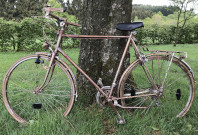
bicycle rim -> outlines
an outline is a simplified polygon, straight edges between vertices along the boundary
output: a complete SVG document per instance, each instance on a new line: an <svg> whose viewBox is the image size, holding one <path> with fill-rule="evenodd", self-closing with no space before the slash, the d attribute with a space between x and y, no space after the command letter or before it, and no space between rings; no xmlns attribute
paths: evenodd
<svg viewBox="0 0 198 135"><path fill-rule="evenodd" d="M4 79L3 86L3 93L2 93L5 106L9 112L18 122L23 123L28 123L38 121L45 119L56 119L60 117L68 115L73 105L74 101L74 97L75 93L74 86L72 79L69 73L65 68L59 61L55 60L55 67L53 73L46 86L42 90L42 91L36 94L34 91L40 87L44 80L47 71L47 67L49 64L49 58L46 56L40 56L39 59L40 63L35 64L35 60L39 57L36 55L31 55L22 58L15 63L8 71Z"/></svg>
<svg viewBox="0 0 198 135"><path fill-rule="evenodd" d="M149 74L145 72L145 68L141 61L137 61L133 64L124 72L120 85L120 97L135 96L141 96L137 98L127 99L121 100L122 105L126 107L132 106L133 107L147 107L144 109L132 109L136 112L142 114L148 113L152 113L155 115L163 116L165 115L169 117L181 117L185 115L191 107L195 92L195 88L194 79L192 74L184 63L176 58L174 58L172 62L166 79L164 79L167 72L167 68L169 64L170 57L166 56L155 55L147 57L148 61L145 64L156 85L152 84L152 79L148 79ZM164 81L164 84L161 94L159 94L160 88ZM157 96L143 96L147 94L158 94Z"/></svg>

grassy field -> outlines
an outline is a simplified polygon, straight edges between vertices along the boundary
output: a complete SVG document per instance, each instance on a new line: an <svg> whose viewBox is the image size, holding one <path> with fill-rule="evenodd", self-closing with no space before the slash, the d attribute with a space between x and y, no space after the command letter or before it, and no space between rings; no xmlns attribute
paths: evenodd
<svg viewBox="0 0 198 135"><path fill-rule="evenodd" d="M74 107L69 116L63 119L49 119L38 122L28 125L22 125L15 121L7 111L4 106L2 99L2 96L0 96L0 135L43 135L47 134L52 135L66 135L64 134L73 135L79 134L88 135L101 135L105 134L126 135L131 135L135 134L142 135L142 134L147 135L161 135L159 134L166 135L168 134L173 135L183 135L190 134L188 135L198 134L198 105L198 94L196 93L195 99L192 106L190 110L185 117L181 118L168 118L164 116L153 115L148 113L145 115L143 117L137 114L133 114L120 109L118 110L126 120L127 123L124 125L117 125L116 121L115 116L111 108L108 107L104 108L100 108L97 104L93 104L86 108L82 106L79 102L76 102ZM149 49L154 50L162 50L183 51L188 52L188 57L185 61L190 65L194 72L196 80L198 80L198 44L192 45L178 45L176 48L171 45L150 46ZM5 74L10 66L17 60L21 57L29 54L33 54L33 52L29 53L21 52L16 53L6 52L0 52L0 87L2 87L2 82ZM70 49L66 51L77 63L79 49ZM198 86L198 84L196 84L196 89Z"/></svg>

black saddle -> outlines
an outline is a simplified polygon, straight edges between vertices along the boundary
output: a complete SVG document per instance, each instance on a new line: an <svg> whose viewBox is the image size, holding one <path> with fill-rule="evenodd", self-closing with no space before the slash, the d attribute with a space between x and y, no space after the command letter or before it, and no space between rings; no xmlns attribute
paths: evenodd
<svg viewBox="0 0 198 135"><path fill-rule="evenodd" d="M142 22L133 22L131 23L120 23L116 25L116 29L118 30L125 31L132 31L138 28L144 27L144 23Z"/></svg>

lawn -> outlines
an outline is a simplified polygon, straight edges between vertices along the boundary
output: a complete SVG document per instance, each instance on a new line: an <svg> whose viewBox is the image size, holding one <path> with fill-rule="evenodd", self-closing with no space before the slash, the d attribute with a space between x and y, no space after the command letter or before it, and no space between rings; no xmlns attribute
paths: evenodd
<svg viewBox="0 0 198 135"><path fill-rule="evenodd" d="M97 104L93 104L88 107L84 107L78 102L76 102L74 107L69 116L63 119L46 119L40 122L35 122L28 125L24 125L20 124L14 120L5 108L2 99L2 95L0 98L0 134L3 135L28 135L45 135L43 134L56 135L58 134L63 135L67 134L70 135L83 134L88 135L101 134L130 135L134 134L143 135L141 134L148 135L154 134L155 135L165 134L163 135L171 134L175 135L184 134L184 135L189 134L189 135L198 134L198 108L197 106L198 102L197 98L198 98L197 92L192 106L190 110L185 117L181 118L168 118L165 116L154 115L148 112L146 115L141 115L135 114L119 109L119 111L126 120L127 123L124 125L117 125L116 121L115 116L111 108L108 107L104 108L100 108ZM163 45L149 46L149 49L154 50L160 50L183 51L188 52L188 58L184 60L190 65L194 72L196 80L198 79L198 53L198 44L191 45L188 44L184 45L178 45L176 48L171 45ZM2 82L5 74L10 66L17 60L21 57L32 53L34 52L19 52L15 53L9 52L0 52L0 87L2 87ZM72 59L73 58L77 63L78 57L79 49L70 49L66 51ZM196 84L196 89L198 86L198 84Z"/></svg>

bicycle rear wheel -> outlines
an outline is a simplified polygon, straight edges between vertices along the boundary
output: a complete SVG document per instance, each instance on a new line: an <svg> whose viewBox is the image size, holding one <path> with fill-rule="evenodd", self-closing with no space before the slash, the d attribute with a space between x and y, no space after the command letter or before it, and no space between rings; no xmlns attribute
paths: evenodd
<svg viewBox="0 0 198 135"><path fill-rule="evenodd" d="M120 97L135 96L139 96L139 97L128 99L122 99L121 104L126 107L143 108L145 109L135 109L135 112L145 114L149 110L155 115L163 116L166 115L170 117L172 116L181 117L185 115L191 107L193 100L195 92L195 83L193 75L189 68L185 63L178 59L174 57L173 59L166 79L164 80L170 60L170 57L168 56L153 55L147 57L148 61L145 64L149 71L156 85L156 86L152 83L152 79L147 76L149 76L148 72L145 72L145 67L139 59L131 65L129 67L124 73L121 79L119 90ZM145 96L149 94L157 94L154 96ZM156 109L150 109L154 107ZM163 83L164 81L164 86ZM163 84L163 88L162 87Z"/></svg>
<svg viewBox="0 0 198 135"><path fill-rule="evenodd" d="M48 78L46 85L40 92L36 93L35 94L35 90L41 86L44 81L45 76L48 69L49 62L50 58L47 56L42 55L38 57L37 55L29 55L31 56L26 56L17 61L16 63L11 66L6 75L3 82L3 87L2 92L4 103L6 107L9 112L14 118L16 120L21 123L27 123L41 120L47 118L55 119L61 116L66 116L70 111L74 103L75 93L74 85L70 73L66 69L63 64L62 64L56 59L54 63L55 65L52 76Z"/></svg>

